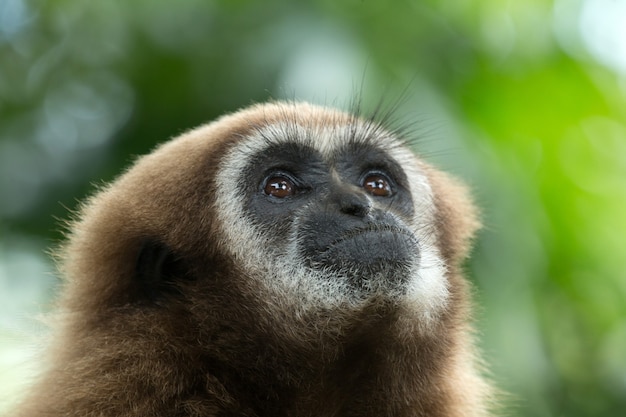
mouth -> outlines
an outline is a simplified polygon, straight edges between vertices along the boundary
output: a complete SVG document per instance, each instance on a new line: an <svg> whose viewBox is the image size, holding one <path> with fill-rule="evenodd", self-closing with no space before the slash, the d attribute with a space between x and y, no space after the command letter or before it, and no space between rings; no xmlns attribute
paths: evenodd
<svg viewBox="0 0 626 417"><path fill-rule="evenodd" d="M419 252L417 239L411 233L404 229L392 226L379 226L348 230L329 243L309 251L307 258L313 268L330 268L335 270L367 272L372 273L388 270L392 272L402 266L406 266L419 260Z"/></svg>

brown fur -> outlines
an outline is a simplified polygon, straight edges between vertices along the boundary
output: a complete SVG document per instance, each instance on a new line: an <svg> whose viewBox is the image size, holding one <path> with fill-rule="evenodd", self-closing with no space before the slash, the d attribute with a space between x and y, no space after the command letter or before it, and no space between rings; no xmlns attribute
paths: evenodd
<svg viewBox="0 0 626 417"><path fill-rule="evenodd" d="M24 416L456 416L486 416L486 385L476 373L470 329L467 285L460 273L460 264L468 252L470 240L478 225L472 206L463 187L433 168L426 168L435 197L439 249L447 261L451 301L431 332L418 332L412 317L373 299L371 308L341 313L319 311L303 317L289 311L277 312L266 305L261 290L253 287L221 250L211 195L216 170L222 154L252 127L287 116L321 124L349 120L349 116L304 105L271 104L247 109L190 132L140 159L128 172L83 205L79 220L73 224L70 239L62 254L62 273L67 279L60 305L59 329L50 354L50 366L24 402L18 414ZM157 237L182 257L195 279L181 283L181 297L174 298L166 307L134 303L133 269L143 241Z"/></svg>

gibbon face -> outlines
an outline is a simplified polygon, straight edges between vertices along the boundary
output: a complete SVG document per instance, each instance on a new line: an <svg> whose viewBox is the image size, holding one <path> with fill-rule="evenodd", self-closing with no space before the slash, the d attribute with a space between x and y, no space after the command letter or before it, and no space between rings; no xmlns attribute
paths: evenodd
<svg viewBox="0 0 626 417"><path fill-rule="evenodd" d="M405 305L419 311L422 320L428 320L442 308L447 298L445 267L434 241L433 197L426 175L416 158L398 139L371 122L313 107L298 105L279 109L280 118L255 126L226 152L218 170L216 184L217 214L225 240L224 247L252 278L259 277L259 283L274 294L280 294L297 309L327 308L364 303L374 297Z"/></svg>

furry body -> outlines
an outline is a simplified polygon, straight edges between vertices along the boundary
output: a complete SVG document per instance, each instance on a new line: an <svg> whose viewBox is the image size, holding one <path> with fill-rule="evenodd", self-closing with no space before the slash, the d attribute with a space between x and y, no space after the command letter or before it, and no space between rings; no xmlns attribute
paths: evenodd
<svg viewBox="0 0 626 417"><path fill-rule="evenodd" d="M411 154L400 140L375 123L339 112L302 103L275 103L251 107L184 134L138 160L131 169L85 204L62 255L62 274L68 279L60 302L61 314L47 369L19 409L22 416L486 416L488 388L476 371L469 323L468 287L460 272L460 264L468 252L470 238L478 226L474 211L463 187ZM370 238L416 249L415 261L402 259L402 280L392 281L394 272L383 265L355 287L353 274L360 280L358 260L354 267L304 266L310 236L314 227L305 228L309 207L319 203L359 160L378 153L402 170L398 187L406 190L404 211L376 197L364 196L361 201L391 224L388 229L411 237L399 240L382 228L362 233L365 247L357 240L348 247L349 256L378 248L366 242ZM320 172L319 193L286 214L245 179L273 158L273 147L282 152L312 152ZM341 158L364 147L373 151L342 165ZM350 183L342 193L361 194Z"/></svg>

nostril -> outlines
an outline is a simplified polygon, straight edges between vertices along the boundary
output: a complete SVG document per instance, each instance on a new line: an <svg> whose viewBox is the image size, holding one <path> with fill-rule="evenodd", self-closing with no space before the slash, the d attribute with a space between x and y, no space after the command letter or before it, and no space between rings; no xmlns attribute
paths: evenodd
<svg viewBox="0 0 626 417"><path fill-rule="evenodd" d="M350 195L352 196L345 196L341 201L341 212L354 216L361 217L365 217L370 213L371 209L371 204L368 198L363 196Z"/></svg>

